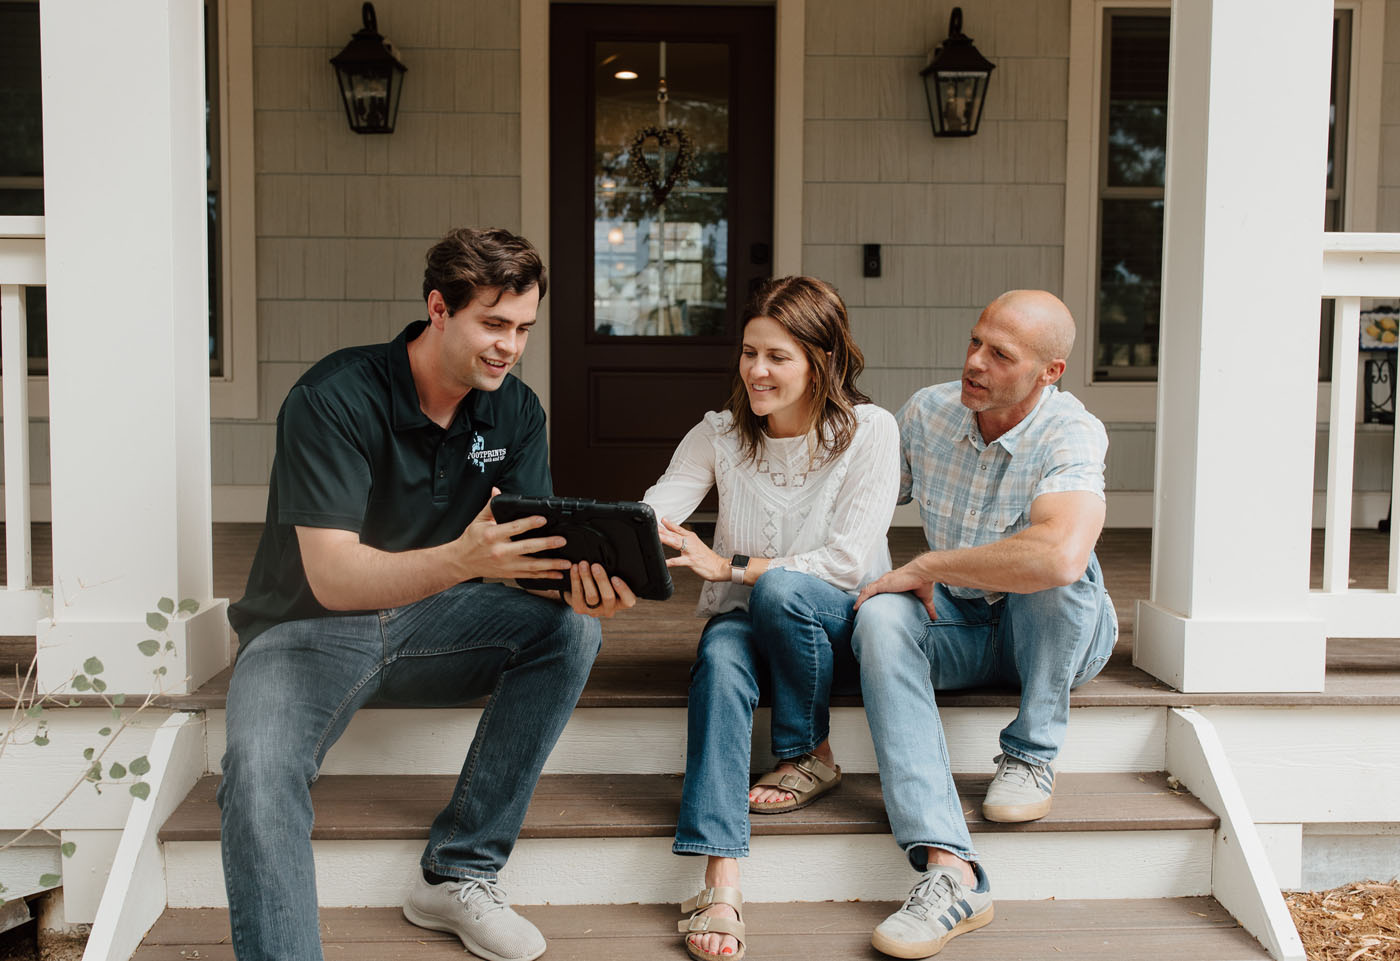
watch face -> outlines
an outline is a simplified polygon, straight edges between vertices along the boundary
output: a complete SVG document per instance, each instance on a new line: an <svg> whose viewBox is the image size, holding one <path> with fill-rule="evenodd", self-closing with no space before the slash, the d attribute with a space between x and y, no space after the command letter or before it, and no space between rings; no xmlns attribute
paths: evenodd
<svg viewBox="0 0 1400 961"><path fill-rule="evenodd" d="M731 567L742 568L747 567L750 561L749 555L735 554L731 561Z"/></svg>

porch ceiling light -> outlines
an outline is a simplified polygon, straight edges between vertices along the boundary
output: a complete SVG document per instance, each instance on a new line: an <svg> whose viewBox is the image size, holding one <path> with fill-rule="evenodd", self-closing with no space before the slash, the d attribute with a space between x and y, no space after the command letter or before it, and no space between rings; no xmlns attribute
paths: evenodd
<svg viewBox="0 0 1400 961"><path fill-rule="evenodd" d="M363 29L355 33L347 46L330 61L334 68L351 129L359 134L390 133L394 131L402 88L402 78L407 69L394 53L391 44L378 33L373 3L365 2L362 8Z"/></svg>
<svg viewBox="0 0 1400 961"><path fill-rule="evenodd" d="M928 64L921 72L924 83L934 137L965 137L975 135L980 123L990 75L995 66L978 52L971 39L962 33L962 10L954 6L950 19L948 38L935 49Z"/></svg>

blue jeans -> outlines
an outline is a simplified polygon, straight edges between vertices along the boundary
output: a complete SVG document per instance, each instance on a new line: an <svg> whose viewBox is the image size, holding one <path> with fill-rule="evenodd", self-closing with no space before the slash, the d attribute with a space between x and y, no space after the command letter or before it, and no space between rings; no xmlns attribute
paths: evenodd
<svg viewBox="0 0 1400 961"><path fill-rule="evenodd" d="M972 862L976 859L955 787L934 691L986 685L1011 685L1021 688L1020 711L999 737L1002 753L1036 764L1047 764L1057 756L1067 726L1070 689L1094 677L1107 661L1118 635L1116 612L1104 588L1098 560L1091 554L1085 575L1069 586L1027 594L1009 594L997 603L952 597L942 585L935 585L936 620L930 619L921 602L912 594L881 594L870 598L859 610L851 644L859 665L862 693L877 758L886 808L896 840L917 870L925 870L926 846L940 847Z"/></svg>
<svg viewBox="0 0 1400 961"><path fill-rule="evenodd" d="M747 857L749 834L748 800L753 713L762 687L772 691L772 752L780 759L794 758L812 750L829 737L829 697L835 676L853 677L855 664L850 652L854 597L811 575L780 568L763 572L751 592L748 611L736 610L714 616L705 627L692 671L688 702L687 762L673 852L728 857Z"/></svg>
<svg viewBox="0 0 1400 961"><path fill-rule="evenodd" d="M567 722L600 647L600 625L557 603L498 584L466 583L407 606L366 614L291 621L266 630L241 647L227 698L227 744L218 799L222 812L221 843L235 954L242 961L305 961L322 958L310 833L314 817L309 790L325 755L358 709L372 700L427 706L455 705L490 695L449 804L433 822L421 866L444 876L494 879L512 849L544 762Z"/></svg>

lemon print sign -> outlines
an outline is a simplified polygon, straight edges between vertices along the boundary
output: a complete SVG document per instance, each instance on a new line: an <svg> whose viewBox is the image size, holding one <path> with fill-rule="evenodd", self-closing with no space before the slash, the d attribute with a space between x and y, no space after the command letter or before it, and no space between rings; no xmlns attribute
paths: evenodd
<svg viewBox="0 0 1400 961"><path fill-rule="evenodd" d="M1400 336L1400 313L1394 308L1383 307L1361 313L1360 349L1396 349Z"/></svg>

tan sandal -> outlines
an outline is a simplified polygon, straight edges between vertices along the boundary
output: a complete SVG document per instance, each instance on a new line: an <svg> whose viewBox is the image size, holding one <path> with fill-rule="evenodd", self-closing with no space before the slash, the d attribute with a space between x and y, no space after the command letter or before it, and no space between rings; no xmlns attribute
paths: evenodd
<svg viewBox="0 0 1400 961"><path fill-rule="evenodd" d="M749 801L749 811L756 814L773 814L796 810L812 803L838 785L841 780L841 771L838 765L829 765L813 754L809 753L779 763L792 763L798 771L781 773L775 770L760 777L753 786L778 789L793 794L793 799L765 803Z"/></svg>
<svg viewBox="0 0 1400 961"><path fill-rule="evenodd" d="M681 912L689 914L689 918L678 922L678 932L684 936L683 941L690 956L698 961L739 961L745 955L745 926L742 920L742 894L738 888L728 887L713 887L704 889L695 896L680 905ZM738 941L738 948L734 954L713 954L702 950L690 941L690 935L705 933L727 935ZM740 920L732 920L726 917L699 914L713 904L723 904L733 908Z"/></svg>

